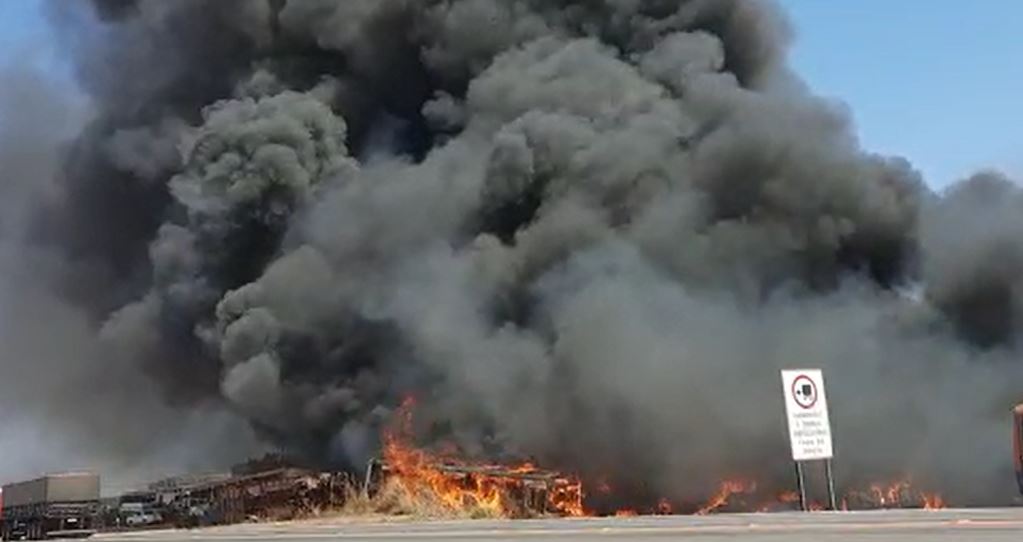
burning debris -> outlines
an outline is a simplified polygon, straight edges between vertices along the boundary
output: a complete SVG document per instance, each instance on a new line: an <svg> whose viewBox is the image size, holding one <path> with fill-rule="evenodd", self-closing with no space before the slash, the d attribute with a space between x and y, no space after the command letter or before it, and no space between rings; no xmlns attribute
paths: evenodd
<svg viewBox="0 0 1023 542"><path fill-rule="evenodd" d="M841 508L844 510L918 508L929 510L935 510L947 508L944 498L939 494L922 491L913 487L909 481L900 481L892 484L872 484L867 491L853 491L846 495L842 500Z"/></svg>
<svg viewBox="0 0 1023 542"><path fill-rule="evenodd" d="M388 492L392 498L396 492L400 499L426 506L435 510L435 514L459 516L517 518L541 515L584 516L582 484L579 480L553 472L543 470L529 463L510 466L475 464L444 455L434 455L413 446L412 411L416 401L408 399L403 404L395 425L385 434L383 460L378 466L383 480L375 480L375 493ZM373 481L371 472L366 482Z"/></svg>
<svg viewBox="0 0 1023 542"><path fill-rule="evenodd" d="M720 510L731 505L734 498L755 493L757 488L755 483L735 480L737 481L723 481L719 490L711 499L707 504L695 512L696 515L706 515Z"/></svg>
<svg viewBox="0 0 1023 542"><path fill-rule="evenodd" d="M347 473L321 472L298 467L278 454L271 454L234 466L229 473L178 476L150 484L146 490L135 491L107 500L101 515L104 530L117 530L158 526L191 527L258 521L278 521L313 517L342 508L354 487L352 479Z"/></svg>
<svg viewBox="0 0 1023 542"><path fill-rule="evenodd" d="M527 518L548 516L579 517L586 515L582 507L582 487L579 481L555 472L542 470L529 465L515 468L494 466L452 465L443 463L422 465L402 463L396 468L387 463L381 466L383 480L374 493L389 499L397 499L410 505L405 508L421 515L447 517Z"/></svg>
<svg viewBox="0 0 1023 542"><path fill-rule="evenodd" d="M414 512L430 516L459 517L521 518L548 515L567 517L610 515L619 517L684 514L703 515L722 513L798 511L801 497L794 491L774 493L760 489L769 486L752 480L734 479L721 482L716 492L702 503L677 502L663 496L651 507L607 509L606 504L617 499L614 488L603 478L588 492L579 478L541 469L527 462L516 465L500 465L476 463L459 458L456 452L432 454L414 445L413 415L416 401L408 397L398 410L384 437L383 460L371 462L366 480L365 491L367 495L383 495L384 500L398 500L405 504L398 509L403 513ZM841 500L841 510L863 510L905 508L942 509L946 503L940 495L917 490L908 480L886 485L872 484L867 491L851 490ZM826 510L824 505L812 501L805 504L810 511Z"/></svg>

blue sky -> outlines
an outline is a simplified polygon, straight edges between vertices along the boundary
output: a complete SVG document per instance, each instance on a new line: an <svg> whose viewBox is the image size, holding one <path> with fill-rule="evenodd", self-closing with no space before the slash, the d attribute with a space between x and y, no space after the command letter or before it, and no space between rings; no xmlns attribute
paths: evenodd
<svg viewBox="0 0 1023 542"><path fill-rule="evenodd" d="M796 34L791 63L817 93L846 102L852 111L863 146L872 151L906 156L922 171L933 186L939 187L983 167L998 167L1023 180L1023 0L775 0L789 12ZM39 8L40 0L0 0L0 61L44 51L49 40Z"/></svg>
<svg viewBox="0 0 1023 542"><path fill-rule="evenodd" d="M797 33L792 62L817 93L842 100L851 107L864 146L871 150L907 156L924 172L932 185L940 186L985 166L1006 169L1021 181L1023 175L1023 0L779 0L789 13Z"/></svg>
<svg viewBox="0 0 1023 542"><path fill-rule="evenodd" d="M46 29L39 11L40 0L0 0L0 58L7 59L14 55L23 53L30 48L32 42L37 42L45 37Z"/></svg>

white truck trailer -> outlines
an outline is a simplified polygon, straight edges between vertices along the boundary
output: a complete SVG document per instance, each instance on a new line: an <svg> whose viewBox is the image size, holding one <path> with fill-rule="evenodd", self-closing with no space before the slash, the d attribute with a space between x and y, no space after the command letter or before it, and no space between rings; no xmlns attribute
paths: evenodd
<svg viewBox="0 0 1023 542"><path fill-rule="evenodd" d="M95 525L99 508L100 484L98 475L87 473L71 473L45 476L34 480L2 486L2 504L0 508L0 534L3 540L42 540L52 538L85 538L95 533Z"/></svg>

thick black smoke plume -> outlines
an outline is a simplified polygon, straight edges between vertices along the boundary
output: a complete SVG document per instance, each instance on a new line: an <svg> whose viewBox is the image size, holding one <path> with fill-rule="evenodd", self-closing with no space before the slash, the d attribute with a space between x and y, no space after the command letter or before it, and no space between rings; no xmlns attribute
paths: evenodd
<svg viewBox="0 0 1023 542"><path fill-rule="evenodd" d="M37 349L3 354L4 389L14 371L45 373L19 404L25 419L61 419L59 426L108 426L71 433L105 457L180 457L191 465L208 449L240 457L263 441L322 465L357 468L376 451L379 428L401 396L415 394L430 425L428 438L457 442L468 455L530 457L591 479L606 477L630 496L696 500L729 474L765 478L783 487L789 475L778 369L821 365L828 377L841 485L908 475L960 505L1007 501L1012 492L1006 413L1023 392L1018 340L1023 330L1023 192L997 173L979 175L939 195L929 191L908 162L862 152L841 106L812 96L785 63L789 29L771 2L751 0L176 0L96 0L93 4L53 1L49 8L93 110L91 120L66 150L55 191L33 215L15 253L40 255L37 271L17 281L48 301L74 317L73 324L7 310L25 332L86 345L53 355ZM154 454L170 442L204 444L196 453ZM249 421L257 440L231 420ZM49 356L47 365L31 366L31 356ZM4 133L5 150L22 134Z"/></svg>

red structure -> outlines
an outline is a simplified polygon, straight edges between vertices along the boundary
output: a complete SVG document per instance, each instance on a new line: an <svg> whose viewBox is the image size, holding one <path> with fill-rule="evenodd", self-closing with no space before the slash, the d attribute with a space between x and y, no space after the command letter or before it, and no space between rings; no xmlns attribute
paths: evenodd
<svg viewBox="0 0 1023 542"><path fill-rule="evenodd" d="M1014 463L1017 480L1021 494L1023 494L1023 404L1015 407L1013 413L1013 426L1012 430L1013 440L1013 449Z"/></svg>

